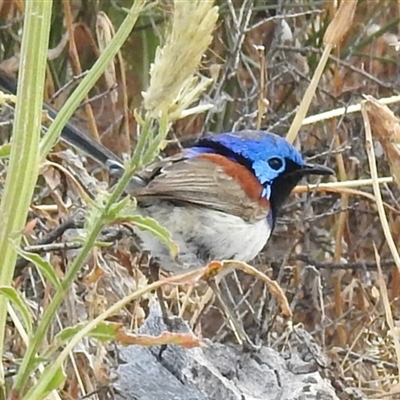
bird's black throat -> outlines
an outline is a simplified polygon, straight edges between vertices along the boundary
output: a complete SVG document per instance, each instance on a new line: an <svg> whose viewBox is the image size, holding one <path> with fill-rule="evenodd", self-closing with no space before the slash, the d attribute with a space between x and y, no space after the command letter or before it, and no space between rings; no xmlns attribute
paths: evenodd
<svg viewBox="0 0 400 400"><path fill-rule="evenodd" d="M284 171L276 178L275 178L271 184L271 194L269 199L272 212L275 219L284 203L287 199L291 192L301 179L304 175L301 167L297 164L290 160L286 159L286 167Z"/></svg>

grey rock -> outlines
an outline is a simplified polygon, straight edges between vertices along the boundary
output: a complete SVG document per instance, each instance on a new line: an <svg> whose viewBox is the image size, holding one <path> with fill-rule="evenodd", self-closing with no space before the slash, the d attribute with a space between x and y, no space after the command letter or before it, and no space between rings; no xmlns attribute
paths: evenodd
<svg viewBox="0 0 400 400"><path fill-rule="evenodd" d="M120 357L124 363L120 364L116 372L117 376L114 386L117 400L282 400L339 400L329 381L321 377L316 367L304 368L304 361L295 353L288 358L283 358L276 350L262 346L259 351L251 353L245 352L238 346L215 343L206 340L207 347L187 349L176 345L169 345L159 358L160 346L148 347L139 346L119 347ZM163 321L159 307L153 307L140 332L156 336L167 329ZM173 319L173 332L191 332L186 323L179 319Z"/></svg>

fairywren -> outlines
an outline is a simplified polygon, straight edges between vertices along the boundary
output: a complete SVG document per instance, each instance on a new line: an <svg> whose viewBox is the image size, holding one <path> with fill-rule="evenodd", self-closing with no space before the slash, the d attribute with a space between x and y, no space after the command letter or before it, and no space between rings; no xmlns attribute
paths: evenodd
<svg viewBox="0 0 400 400"><path fill-rule="evenodd" d="M252 260L262 249L267 242L274 227L278 211L301 178L307 175L323 175L334 174L330 168L319 165L306 163L297 149L283 138L266 131L244 130L237 132L230 132L201 138L193 147L184 150L180 153L149 165L134 177L130 192L137 200L139 213L153 218L170 231L174 242L178 244L180 253L177 259L171 258L169 249L149 232L137 230L136 234L141 240L143 249L148 251L158 262L161 268L174 273L178 273L203 267L213 260L222 260L229 259L247 262ZM88 139L76 138L73 131L66 130L63 134L64 139L87 153L92 157L115 170L123 167L117 158L110 159L110 151L101 152L102 146Z"/></svg>

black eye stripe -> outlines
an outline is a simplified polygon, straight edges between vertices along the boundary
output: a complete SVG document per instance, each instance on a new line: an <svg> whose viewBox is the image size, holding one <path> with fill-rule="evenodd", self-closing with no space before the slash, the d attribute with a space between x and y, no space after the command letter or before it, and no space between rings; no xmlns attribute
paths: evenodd
<svg viewBox="0 0 400 400"><path fill-rule="evenodd" d="M209 140L204 138L199 140L196 146L201 147L207 147L219 154L237 162L245 167L251 172L255 174L251 161L245 157L241 155L236 153L230 149L223 145L215 141Z"/></svg>

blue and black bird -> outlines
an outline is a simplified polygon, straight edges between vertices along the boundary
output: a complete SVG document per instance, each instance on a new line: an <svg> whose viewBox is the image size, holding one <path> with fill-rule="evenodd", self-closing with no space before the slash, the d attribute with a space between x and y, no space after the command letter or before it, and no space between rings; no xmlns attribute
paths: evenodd
<svg viewBox="0 0 400 400"><path fill-rule="evenodd" d="M283 138L267 131L243 130L244 131L223 133L201 138L193 147L184 150L180 153L149 165L134 178L131 193L138 201L138 213L154 218L171 232L173 240L179 245L180 253L178 259L172 259L166 246L148 232L137 230L137 234L141 240L143 250L147 250L158 261L160 268L176 273L203 267L210 261L231 259L249 262L260 252L270 237L279 210L293 189L302 178L308 175L333 175L333 170L324 166L306 163L297 149ZM105 147L92 140L69 123L63 130L62 139L109 168L122 168L122 164L118 157ZM0 72L0 86L15 93L15 84L4 74ZM49 115L54 117L56 112L49 107Z"/></svg>
<svg viewBox="0 0 400 400"><path fill-rule="evenodd" d="M223 260L230 259L249 262L260 252L267 242L273 229L278 212L292 190L305 175L322 175L333 174L332 170L324 166L308 164L304 161L300 153L286 140L274 134L264 131L245 130L238 132L230 132L202 138L192 147L176 155L150 165L136 177L139 186L131 193L137 198L140 212L144 215L153 217L171 232L173 240L179 245L180 253L177 261L171 258L168 249L148 232L137 231L142 241L142 246L158 259L161 268L175 273L202 267L212 260Z"/></svg>
<svg viewBox="0 0 400 400"><path fill-rule="evenodd" d="M203 267L213 260L228 260L251 261L263 248L271 235L278 212L292 190L302 178L308 175L328 175L334 173L329 167L306 163L296 148L283 138L266 131L245 130L203 137L192 147L184 150L180 153L149 165L134 177L131 193L138 201L137 212L155 219L171 232L172 238L178 245L180 250L178 258L171 258L169 249L149 232L137 230L137 234L142 243L142 248L150 253L158 262L160 268L174 273L178 273ZM65 139L109 167L117 168L121 165L116 158L110 159L110 150L100 154L102 148L96 143L95 148L91 149L92 141L88 138L73 140L67 135Z"/></svg>

